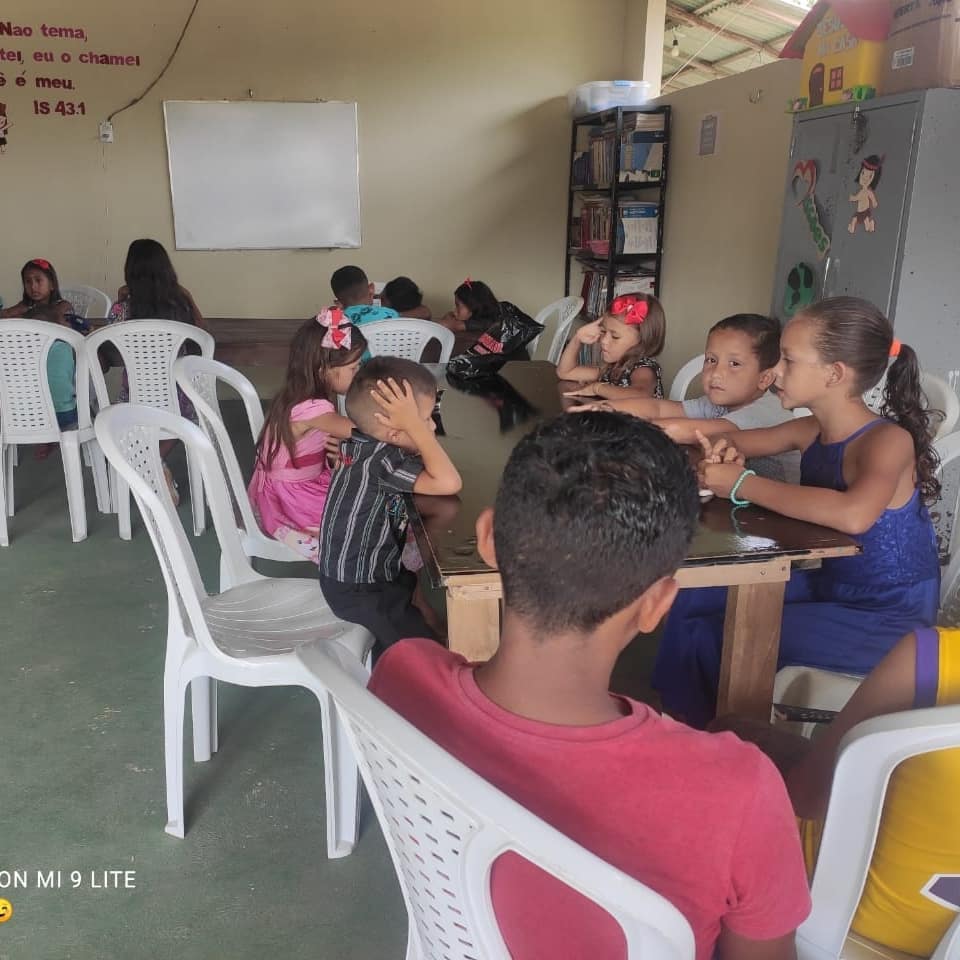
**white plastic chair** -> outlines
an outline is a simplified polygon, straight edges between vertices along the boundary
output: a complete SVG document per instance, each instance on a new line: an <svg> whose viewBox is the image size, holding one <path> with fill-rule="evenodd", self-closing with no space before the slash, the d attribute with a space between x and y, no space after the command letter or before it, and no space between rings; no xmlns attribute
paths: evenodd
<svg viewBox="0 0 960 960"><path fill-rule="evenodd" d="M307 646L341 644L344 656L360 670L374 640L365 628L339 621L330 612L314 579L271 579L254 572L239 542L230 499L215 449L196 425L168 411L132 403L115 405L102 412L95 421L96 435L111 465L121 475L136 499L160 563L168 594L168 622L164 680L164 743L168 820L165 831L177 837L184 837L183 758L184 701L187 685L191 685L195 761L206 761L217 748L216 679L247 686L301 685L312 691L320 701L324 760L328 856L339 857L350 853L356 841L358 785L356 766L321 679L303 666L294 652ZM217 595L207 596L197 565L165 482L159 452L159 440L170 437L182 441L206 478L206 490L216 534L234 587Z"/></svg>
<svg viewBox="0 0 960 960"><path fill-rule="evenodd" d="M419 362L428 343L432 340L439 340L441 347L439 363L446 363L450 357L455 343L455 333L436 322L409 318L376 321L364 324L359 328L368 342L369 353L373 356L383 355L404 358Z"/></svg>
<svg viewBox="0 0 960 960"><path fill-rule="evenodd" d="M677 373L672 383L669 393L669 400L676 402L682 402L685 398L690 385L702 374L705 355L700 354L685 363Z"/></svg>
<svg viewBox="0 0 960 960"><path fill-rule="evenodd" d="M934 435L935 439L939 439L948 435L953 432L960 417L960 399L946 381L932 374L921 372L921 387L927 399L927 405L929 409L940 411L943 415L936 424Z"/></svg>
<svg viewBox="0 0 960 960"><path fill-rule="evenodd" d="M554 365L558 363L573 323L583 309L584 301L582 297L568 296L551 303L542 309L534 318L535 322L544 326L544 331L531 341L527 348L530 358L534 360L546 360ZM544 337L548 337L548 345L543 356L538 353L538 348Z"/></svg>
<svg viewBox="0 0 960 960"><path fill-rule="evenodd" d="M508 960L509 955L495 918L490 892L490 874L494 861L506 851L514 851L599 905L619 923L627 943L627 957L648 960L692 960L695 951L693 934L683 915L666 899L602 860L554 829L460 763L364 688L362 674L337 651L315 646L298 651L298 656L329 691L358 762L361 773L388 844L409 916L407 960Z"/></svg>
<svg viewBox="0 0 960 960"><path fill-rule="evenodd" d="M903 712L871 719L854 727L841 742L811 893L813 902L812 913L797 931L797 951L799 960L828 960L855 955L856 941L848 937L851 922L859 903L873 852L888 781L894 769L907 758L937 750L960 747L960 705ZM953 923L934 955L935 960L956 960L960 955L960 920ZM883 956L884 948L870 950L872 957Z"/></svg>
<svg viewBox="0 0 960 960"><path fill-rule="evenodd" d="M174 365L174 375L177 383L197 409L200 426L216 451L226 479L233 504L237 530L244 552L249 557L278 561L305 562L305 558L283 543L265 535L259 527L252 510L242 472L230 437L223 420L217 391L218 381L226 383L241 397L246 413L247 421L255 443L265 422L259 395L253 385L243 374L225 364L204 357L188 356L177 359ZM223 592L232 586L225 554L221 554L220 575L220 588Z"/></svg>
<svg viewBox="0 0 960 960"><path fill-rule="evenodd" d="M110 324L90 334L85 340L89 365L100 410L110 405L105 377L97 359L97 351L106 342L112 342L119 352L127 374L130 402L143 404L179 414L179 405L172 367L186 341L197 343L204 357L212 358L216 341L210 333L195 326L168 320L138 319ZM187 462L194 532L197 536L203 532L205 523L202 477L188 457ZM126 540L132 539L129 494L121 478L112 472L114 508L118 515L120 538Z"/></svg>
<svg viewBox="0 0 960 960"><path fill-rule="evenodd" d="M59 324L27 319L10 319L0 322L0 471L4 476L0 488L0 545L9 546L7 519L15 513L14 480L15 453L18 444L59 443L61 452L73 542L86 539L87 525L81 456L81 449L92 467L98 509L105 513L110 511L109 489L105 461L93 433L89 403L82 402L89 394L90 377L83 336ZM76 384L78 424L77 429L61 430L58 425L48 382L47 360L50 349L56 341L66 342L74 352L76 359Z"/></svg>
<svg viewBox="0 0 960 960"><path fill-rule="evenodd" d="M111 299L106 293L92 286L81 285L61 288L60 293L63 298L71 303L76 314L84 318L102 319L108 317L111 306Z"/></svg>

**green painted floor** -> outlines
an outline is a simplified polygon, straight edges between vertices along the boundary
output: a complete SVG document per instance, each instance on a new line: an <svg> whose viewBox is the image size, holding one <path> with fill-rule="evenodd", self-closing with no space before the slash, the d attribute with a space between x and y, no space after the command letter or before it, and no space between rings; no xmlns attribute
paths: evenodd
<svg viewBox="0 0 960 960"><path fill-rule="evenodd" d="M0 895L11 902L14 916L0 927L0 960L182 960L281 956L287 960L400 960L405 952L406 916L385 845L368 803L364 802L360 842L350 858L326 860L319 707L310 694L295 688L255 690L220 685L220 751L206 764L193 763L187 710L186 789L187 836L181 841L165 834L161 707L166 610L165 588L149 540L134 508L134 540L118 540L115 517L98 515L88 473L88 540L72 544L59 454L37 464L26 447L16 472L17 513L10 523L11 546L0 549L3 623L0 632ZM616 688L642 697L653 645L643 638L626 653L615 677ZM211 531L193 542L208 587L216 584L217 547ZM183 461L175 452L171 463L185 491ZM54 871L52 888L41 888L38 875ZM130 871L134 889L123 888L125 875L113 871ZM307 564L296 573L312 576Z"/></svg>

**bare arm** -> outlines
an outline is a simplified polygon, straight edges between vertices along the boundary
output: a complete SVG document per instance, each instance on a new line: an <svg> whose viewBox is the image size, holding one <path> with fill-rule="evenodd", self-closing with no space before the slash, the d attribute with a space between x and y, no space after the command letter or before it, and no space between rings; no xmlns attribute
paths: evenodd
<svg viewBox="0 0 960 960"><path fill-rule="evenodd" d="M656 375L650 367L640 367L632 372L629 386L621 386L609 383L595 383L591 392L602 398L612 400L619 400L627 398L637 398L642 399L653 398L656 390Z"/></svg>
<svg viewBox="0 0 960 960"><path fill-rule="evenodd" d="M596 381L600 375L599 367L579 365L579 353L582 345L596 343L600 336L600 324L598 320L582 327L575 332L566 346L557 365L557 377L562 380L572 380L584 383Z"/></svg>
<svg viewBox="0 0 960 960"><path fill-rule="evenodd" d="M916 636L912 632L902 638L866 678L837 717L813 742L803 758L789 770L785 779L794 809L798 816L814 819L825 817L840 740L858 723L877 716L911 709L914 703L916 682Z"/></svg>
<svg viewBox="0 0 960 960"><path fill-rule="evenodd" d="M771 940L751 940L738 935L723 927L717 942L715 955L718 960L796 960L795 933Z"/></svg>
<svg viewBox="0 0 960 960"><path fill-rule="evenodd" d="M386 381L378 381L376 390L371 391L371 395L384 412L375 414L378 421L394 431L405 433L422 459L424 468L417 478L413 488L415 493L438 495L456 494L462 489L462 480L458 471L437 439L432 424L422 417L418 408L417 397L409 382L398 383L391 379Z"/></svg>
<svg viewBox="0 0 960 960"><path fill-rule="evenodd" d="M739 432L739 428L730 421L722 418L718 419L696 419L680 417L670 417L668 418L654 418L653 422L662 429L675 442L682 445L693 445L698 443L698 434L708 438Z"/></svg>
<svg viewBox="0 0 960 960"><path fill-rule="evenodd" d="M354 428L353 422L348 418L333 412L329 412L308 420L297 420L291 424L292 434L298 439L312 430L319 430L340 440L349 438Z"/></svg>
<svg viewBox="0 0 960 960"><path fill-rule="evenodd" d="M674 401L645 398L629 398L609 401L609 407L614 410L627 413L643 419L654 420L669 418L684 418L684 412L683 403Z"/></svg>
<svg viewBox="0 0 960 960"><path fill-rule="evenodd" d="M29 311L29 306L22 301L13 305L0 311L0 318L17 318L22 317Z"/></svg>
<svg viewBox="0 0 960 960"><path fill-rule="evenodd" d="M891 424L878 427L865 437L857 461L856 475L845 491L798 485L752 476L745 479L738 489L738 496L786 516L822 525L853 535L865 533L893 501L907 473L912 485L914 461L913 444L908 432ZM728 497L742 470L741 466L727 463L703 463L701 479L716 495ZM795 427L790 423L764 431L741 431L737 437L737 450L748 458L755 455L742 440L753 434Z"/></svg>

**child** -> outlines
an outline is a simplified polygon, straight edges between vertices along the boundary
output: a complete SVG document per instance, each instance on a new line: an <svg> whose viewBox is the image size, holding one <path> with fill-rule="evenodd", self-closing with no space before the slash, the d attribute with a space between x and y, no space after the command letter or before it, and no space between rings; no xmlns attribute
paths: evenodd
<svg viewBox="0 0 960 960"><path fill-rule="evenodd" d="M42 320L71 327L68 317L74 313L73 305L60 296L58 277L52 264L45 259L36 258L27 262L21 270L22 298L18 303L0 312L0 318L22 318ZM75 355L72 347L62 340L51 344L47 359L48 381L58 423L62 431L77 425L75 373ZM41 444L34 449L35 459L45 459L54 448L54 444Z"/></svg>
<svg viewBox="0 0 960 960"><path fill-rule="evenodd" d="M342 308L348 320L356 326L369 322L396 318L400 315L396 310L386 306L377 306L373 305L374 287L361 268L354 266L344 266L335 271L331 277L331 286L338 305Z"/></svg>
<svg viewBox="0 0 960 960"><path fill-rule="evenodd" d="M335 471L328 493L320 531L319 578L324 597L336 617L366 626L376 637L378 654L403 637L435 637L435 633L413 601L417 577L402 567L401 557L406 535L406 513L402 495L412 493L443 495L458 493L462 485L461 477L436 438L433 417L438 385L429 370L412 361L383 356L372 359L357 374L346 396L346 411L357 427L341 447L343 464Z"/></svg>
<svg viewBox="0 0 960 960"><path fill-rule="evenodd" d="M664 398L660 366L654 358L662 352L665 340L665 316L659 301L654 297L641 294L629 294L615 298L609 309L600 319L579 328L565 348L557 366L557 375L560 379L580 381L580 387L572 395L601 397L612 400L641 397ZM600 343L603 367L580 365L579 358L581 346Z"/></svg>
<svg viewBox="0 0 960 960"><path fill-rule="evenodd" d="M749 501L787 516L837 529L854 536L863 548L857 556L824 560L820 570L795 571L788 586L780 637L779 665L804 664L852 674L867 674L903 634L935 622L939 600L939 562L934 532L925 504L938 498L937 463L920 390L917 360L913 349L894 340L890 323L871 303L844 296L820 302L798 313L783 331L776 383L784 408L808 407L813 415L765 429L737 432L735 452L721 439L701 465L703 486L739 506ZM654 673L654 685L660 690L665 708L700 726L713 716L719 671L725 589L686 590L667 622ZM791 450L801 451L801 487L760 477L737 462L717 462L725 459L776 455ZM883 418L876 416L865 404L861 395L881 379L890 355L896 358L887 373Z"/></svg>
<svg viewBox="0 0 960 960"><path fill-rule="evenodd" d="M401 276L389 281L382 290L380 299L383 306L398 311L399 316L417 319L432 320L430 308L423 304L423 297L421 291L414 281L409 278Z"/></svg>
<svg viewBox="0 0 960 960"><path fill-rule="evenodd" d="M454 291L454 309L446 314L439 322L455 332L485 332L505 322L511 323L515 326L530 327L535 324L531 318L510 301L499 301L489 286L481 281L475 281L468 278ZM512 351L504 360L530 359L526 347ZM542 326L536 325L538 331L542 333ZM531 330L531 338L536 334Z"/></svg>
<svg viewBox="0 0 960 960"><path fill-rule="evenodd" d="M143 238L133 241L129 246L124 267L125 285L118 290L118 298L109 312L109 322L120 322L132 319L165 319L193 325L206 330L206 324L190 292L179 284L177 274L165 249L157 240ZM182 415L196 423L197 417L191 401L178 389L179 408ZM175 505L179 503L179 493L169 468L164 464L165 479ZM129 399L129 386L126 370L124 370L118 400L126 403ZM165 459L175 444L174 440L162 440L160 444L161 457Z"/></svg>
<svg viewBox="0 0 960 960"><path fill-rule="evenodd" d="M604 402L606 407L652 420L679 444L697 444L697 433L710 437L745 429L773 426L789 419L791 414L783 408L778 397L769 391L774 381L780 356L780 327L775 319L755 314L737 314L721 320L711 328L706 343L702 376L704 396L678 402L666 400L634 399ZM758 475L790 482L799 482L799 453L792 451L772 457L757 457L748 464Z"/></svg>
<svg viewBox="0 0 960 960"><path fill-rule="evenodd" d="M888 784L879 831L864 889L851 924L854 932L889 949L923 957L931 956L957 914L923 892L938 875L960 875L960 809L955 801L960 791L960 749L946 749L909 758L896 768ZM918 630L902 638L866 678L837 717L811 741L758 722L725 717L715 725L734 730L744 739L758 744L781 768L797 816L807 818L800 826L808 868L811 874L817 858L823 818L827 811L838 753L843 738L858 722L906 710L960 704L960 629L944 627Z"/></svg>
<svg viewBox="0 0 960 960"><path fill-rule="evenodd" d="M684 727L643 704L608 692L611 673L620 653L638 633L653 630L677 594L675 575L696 528L699 509L695 479L682 451L653 426L620 413L590 412L553 419L519 441L505 469L493 511L484 510L477 523L477 546L486 563L499 569L504 586L500 647L488 663L473 664L435 644L409 639L389 649L376 666L369 688L429 737L499 789L595 854L660 893L683 913L694 932L697 960L793 957L794 931L810 908L797 830L781 778L766 757L727 734L709 735ZM506 853L493 865L491 894L497 921L511 957L621 960L626 954L622 933L608 915L514 853Z"/></svg>
<svg viewBox="0 0 960 960"><path fill-rule="evenodd" d="M327 438L349 438L353 423L337 413L333 401L336 395L345 395L358 369L367 343L361 332L346 322L340 309L329 309L304 324L292 339L284 387L272 402L258 442L254 473L247 492L260 527L271 537L283 542L312 562L318 563L318 531L332 475L327 460Z"/></svg>

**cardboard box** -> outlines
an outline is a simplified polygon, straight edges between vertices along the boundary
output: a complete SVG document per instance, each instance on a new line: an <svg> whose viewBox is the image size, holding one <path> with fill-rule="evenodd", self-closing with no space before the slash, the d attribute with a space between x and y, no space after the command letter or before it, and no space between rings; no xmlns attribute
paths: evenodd
<svg viewBox="0 0 960 960"><path fill-rule="evenodd" d="M888 94L938 87L960 87L960 0L906 0L894 6L893 21L887 42L883 77L881 79L881 93Z"/></svg>

